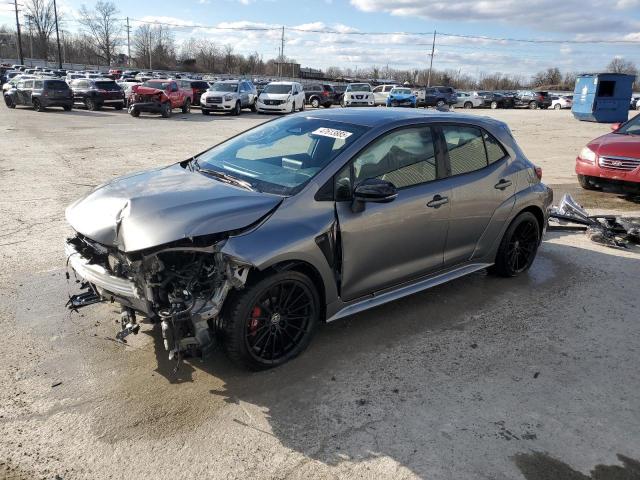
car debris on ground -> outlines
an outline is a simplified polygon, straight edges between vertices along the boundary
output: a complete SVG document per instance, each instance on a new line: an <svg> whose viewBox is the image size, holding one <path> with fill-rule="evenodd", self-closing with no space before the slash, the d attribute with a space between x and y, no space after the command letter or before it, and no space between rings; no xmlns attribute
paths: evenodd
<svg viewBox="0 0 640 480"><path fill-rule="evenodd" d="M573 229L585 231L588 238L593 242L614 248L628 248L632 245L640 245L640 217L624 217L612 215L598 215L592 216L568 194L564 194L559 205L551 207L549 230L560 230Z"/></svg>

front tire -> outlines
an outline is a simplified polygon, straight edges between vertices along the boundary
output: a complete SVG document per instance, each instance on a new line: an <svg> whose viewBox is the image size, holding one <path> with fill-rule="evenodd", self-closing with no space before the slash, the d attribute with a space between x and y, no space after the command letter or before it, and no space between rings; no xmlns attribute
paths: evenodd
<svg viewBox="0 0 640 480"><path fill-rule="evenodd" d="M436 103L436 107L438 108L442 108L445 104L446 103L442 100L438 100Z"/></svg>
<svg viewBox="0 0 640 480"><path fill-rule="evenodd" d="M473 103L471 102L465 102L463 106L464 109L472 109L473 107Z"/></svg>
<svg viewBox="0 0 640 480"><path fill-rule="evenodd" d="M232 115L237 116L239 116L241 113L241 105L239 101L237 101L232 112Z"/></svg>
<svg viewBox="0 0 640 480"><path fill-rule="evenodd" d="M497 109L498 107L498 102L494 101L492 101L490 105L490 108L493 109Z"/></svg>
<svg viewBox="0 0 640 480"><path fill-rule="evenodd" d="M311 99L310 104L312 108L319 108L320 104L320 103L319 99L314 97L314 98Z"/></svg>
<svg viewBox="0 0 640 480"><path fill-rule="evenodd" d="M496 256L495 263L491 269L492 273L505 277L514 277L524 272L529 269L535 258L540 242L540 226L536 217L532 212L522 212L512 221L504 235L501 242Z"/></svg>
<svg viewBox="0 0 640 480"><path fill-rule="evenodd" d="M6 106L11 109L15 109L16 107L16 105L12 98L9 96L7 95L4 97Z"/></svg>
<svg viewBox="0 0 640 480"><path fill-rule="evenodd" d="M98 108L96 102L91 98L86 98L84 102L85 104L86 109L92 111L96 111Z"/></svg>
<svg viewBox="0 0 640 480"><path fill-rule="evenodd" d="M63 107L64 111L70 111L72 110L72 106L70 105L66 105L64 106Z"/></svg>
<svg viewBox="0 0 640 480"><path fill-rule="evenodd" d="M528 108L534 110L538 108L537 102L533 101L528 104Z"/></svg>
<svg viewBox="0 0 640 480"><path fill-rule="evenodd" d="M582 189L593 191L595 190L599 190L599 188L595 186L589 181L589 177L584 175L578 174L577 177L578 182Z"/></svg>
<svg viewBox="0 0 640 480"><path fill-rule="evenodd" d="M32 102L33 109L38 112L44 112L45 110L40 101L36 99L33 99Z"/></svg>
<svg viewBox="0 0 640 480"><path fill-rule="evenodd" d="M167 102L162 105L161 116L164 118L170 118L172 114L172 107L170 102Z"/></svg>
<svg viewBox="0 0 640 480"><path fill-rule="evenodd" d="M320 314L320 298L314 285L308 277L296 271L284 271L263 277L258 281L238 291L234 291L227 301L223 318L222 330L224 347L227 355L232 361L254 370L261 370L276 367L296 357L308 346L319 320Z"/></svg>
<svg viewBox="0 0 640 480"><path fill-rule="evenodd" d="M210 115L210 112L207 110L201 110L201 113L206 116Z"/></svg>

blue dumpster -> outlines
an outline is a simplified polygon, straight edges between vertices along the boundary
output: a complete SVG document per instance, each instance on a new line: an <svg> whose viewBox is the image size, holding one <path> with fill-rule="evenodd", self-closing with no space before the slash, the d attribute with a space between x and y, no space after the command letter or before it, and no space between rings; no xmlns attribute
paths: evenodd
<svg viewBox="0 0 640 480"><path fill-rule="evenodd" d="M579 75L576 80L573 100L572 113L577 120L606 123L623 122L628 119L630 99L632 94L632 86L635 79L635 75L609 73Z"/></svg>

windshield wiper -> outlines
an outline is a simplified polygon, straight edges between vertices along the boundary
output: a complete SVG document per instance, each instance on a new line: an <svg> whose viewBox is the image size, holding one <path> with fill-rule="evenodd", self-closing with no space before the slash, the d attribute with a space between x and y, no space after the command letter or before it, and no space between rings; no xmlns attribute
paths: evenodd
<svg viewBox="0 0 640 480"><path fill-rule="evenodd" d="M236 185L246 189L252 191L254 190L253 186L248 182L219 171L200 167L197 162L197 159L194 159L194 164L199 172L212 176L221 181L225 183Z"/></svg>

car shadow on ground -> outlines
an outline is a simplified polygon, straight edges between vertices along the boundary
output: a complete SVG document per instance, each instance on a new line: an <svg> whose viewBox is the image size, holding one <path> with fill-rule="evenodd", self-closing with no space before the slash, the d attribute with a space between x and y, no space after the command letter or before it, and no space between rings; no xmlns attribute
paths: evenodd
<svg viewBox="0 0 640 480"><path fill-rule="evenodd" d="M493 312L505 306L555 318L558 313L539 306L539 298L556 298L558 304L571 302L572 289L580 289L580 281L600 256L614 274L617 269L631 271L627 262L634 262L640 272L640 260L557 244L547 245L528 274L514 279L496 278L480 272L399 301L321 327L307 352L288 364L271 371L252 373L235 368L220 351L205 361L188 359L175 370L177 363L167 359L159 330L151 331L157 364L156 370L168 383L155 394L166 401L186 385L200 394L193 397L196 418L206 417L219 402L254 405L267 412L270 431L254 423L250 415L234 419L237 424L259 435L273 435L286 447L311 459L335 466L345 461L362 462L389 456L402 467L423 478L430 478L435 464L424 461L434 443L469 436L477 425L458 425L455 431L443 435L441 426L455 421L456 412L469 406L469 402L445 382L451 373L431 370L430 357L444 354L440 339L468 341L463 332L486 319L484 312ZM509 444L505 456L520 454L511 459L528 480L587 480L591 477L571 476L572 469L567 464L559 470L552 470L549 457L528 453L545 434L543 418L537 426L522 424L505 431L503 422L493 437L477 433L483 442ZM468 375L479 399L495 396L490 381L464 371L474 369L484 358L474 357L479 347L475 342L462 349L463 356L451 358L451 367L463 378ZM600 480L636 479L636 476L615 476L618 467L598 467L593 478ZM221 387L208 388L202 376L192 378L200 370L221 382ZM429 390L407 391L407 385L415 384L423 387L433 381L433 399ZM521 341L523 333L507 323L504 328L512 331L514 343ZM508 407L518 411L519 398L516 394ZM577 254L585 262L577 264L566 259ZM528 318L521 319L525 331ZM208 402L206 393L217 400ZM565 408L578 409L579 405L574 404ZM442 463L456 460L441 458ZM510 350L509 341L502 348ZM558 471L556 476L544 473ZM451 405L438 406L442 401Z"/></svg>
<svg viewBox="0 0 640 480"><path fill-rule="evenodd" d="M468 469L459 478L505 478L504 470L480 474L474 470L507 462L515 473L519 469L527 480L589 480L572 474L572 466L563 462L564 452L549 451L548 445L566 445L575 458L593 456L594 443L577 444L562 435L583 435L586 427L573 418L587 418L599 430L624 437L627 423L607 424L613 412L624 411L632 397L628 365L606 366L606 377L620 387L603 392L603 374L592 370L597 363L607 362L607 357L587 365L579 358L593 355L572 340L595 334L584 330L585 317L611 320L606 334L623 331L635 322L606 297L594 299L585 284L592 282L615 289L616 301L627 300L634 288L619 290L618 273L640 271L640 259L611 250L581 248L557 243L566 233L549 233L532 270L515 279L496 278L480 272L319 328L308 350L296 359L276 369L255 373L233 366L220 350L207 359L168 360L159 328L144 324L142 332L125 346L114 341L119 311L110 303L82 309L79 314L60 314L67 287L63 272L45 272L38 284L35 279L20 292L15 321L34 334L54 341L56 354L43 365L49 377L65 381L50 393L51 401L81 402L96 437L109 444L125 441L169 441L175 435L241 435L254 446L268 437L302 458L334 467L346 462L364 467L376 461L393 461L401 478L409 473L424 478L449 478L452 466ZM589 395L556 397L556 391L570 391L578 380L589 383ZM624 455L631 459L637 455L637 445L626 451L604 444L600 456ZM608 476L592 475L593 480L636 480L633 476L615 476L615 467L596 467ZM201 447L213 451L223 437ZM551 412L542 408L553 399ZM553 429L561 418L563 430ZM479 460L493 455L489 463Z"/></svg>

